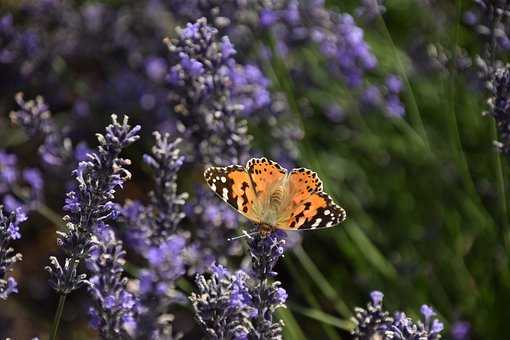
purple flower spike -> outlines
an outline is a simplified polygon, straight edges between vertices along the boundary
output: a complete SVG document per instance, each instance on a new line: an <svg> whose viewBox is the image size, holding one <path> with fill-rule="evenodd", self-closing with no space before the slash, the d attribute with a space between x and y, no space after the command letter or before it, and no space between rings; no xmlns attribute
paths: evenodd
<svg viewBox="0 0 510 340"><path fill-rule="evenodd" d="M222 266L213 266L213 271L211 275L199 275L196 280L199 292L191 294L190 298L198 321L206 332L212 337L216 339L247 339L249 334L253 331L253 327L251 317L257 314L257 310L253 306L252 299L248 286L249 277L244 272L240 271L236 274L232 274Z"/></svg>
<svg viewBox="0 0 510 340"><path fill-rule="evenodd" d="M257 83L261 84L253 90L258 91L256 96L252 96L251 88L245 87L250 91L239 93L234 92L238 87L233 85L235 76L237 81L244 77L245 71L237 64L233 58L235 50L229 39L225 37L219 39L217 29L208 25L206 18L202 18L193 23L189 23L185 28L177 29L178 37L174 39L165 39L171 53L172 62L168 78L172 85L170 97L174 110L179 116L181 129L186 140L193 141L192 145L195 149L194 157L206 163L222 164L235 163L245 157L250 138L247 134L246 122L241 119L241 111L249 112L261 105L266 105L260 77L248 83ZM246 98L256 97L257 104L253 103L248 107L243 107Z"/></svg>
<svg viewBox="0 0 510 340"><path fill-rule="evenodd" d="M125 262L125 257L126 253L123 249L122 242L116 240L114 232L108 226L103 224L101 227L101 236L90 249L90 255L86 260L87 266L93 275L90 279L89 291L93 299L93 306L89 309L90 321L92 326L100 332L102 338L109 339L130 338L134 333L136 329L136 323L133 322L136 314L136 309L138 301L134 295L127 291L127 278L123 277L123 269Z"/></svg>
<svg viewBox="0 0 510 340"><path fill-rule="evenodd" d="M421 308L421 312L424 316L423 320L415 321L402 312L397 311L391 316L389 312L384 310L382 302L384 294L379 291L373 291L370 295L372 301L365 308L355 307L355 315L352 319L356 326L352 333L355 340L382 338L386 339L413 340L436 340L441 339L441 333L444 328L443 324L437 319L433 318L436 314L431 307L424 305Z"/></svg>
<svg viewBox="0 0 510 340"><path fill-rule="evenodd" d="M85 274L78 273L78 265L89 256L95 242L92 238L96 231L99 232L106 221L115 217L117 213L114 208L113 200L115 192L132 176L126 168L130 161L119 157L121 151L139 138L139 125L133 128L129 125L127 115L120 123L116 115L112 115L112 124L106 127L106 134L97 134L99 145L95 153L89 153L86 161L82 161L73 173L77 184L75 191L68 191L64 209L69 214L63 218L66 223L66 230L57 232L58 237L57 242L66 255L63 266L56 257L50 257L50 265L46 267L50 275L50 286L61 294L68 294L72 291L88 283ZM103 238L98 234L99 239Z"/></svg>
<svg viewBox="0 0 510 340"><path fill-rule="evenodd" d="M182 302L185 298L175 290L175 281L185 274L185 260L184 255L187 245L187 236L182 235L178 229L181 220L185 217L182 208L188 195L184 193L177 193L177 174L184 162L184 158L180 153L179 147L180 139L175 140L171 139L169 134L162 134L155 132L155 143L150 154L145 154L143 158L145 162L152 170L154 181L154 189L149 192L149 204L144 206L138 202L130 202L123 207L120 222L127 224L127 229L126 239L141 256L147 260L147 267L141 271L138 293L139 301L137 308L138 313L132 321L137 324L136 335L142 339L149 334L151 338L158 339L163 338L168 334L172 334L172 324L169 319L168 308L175 303Z"/></svg>
<svg viewBox="0 0 510 340"><path fill-rule="evenodd" d="M21 126L27 135L31 137L35 137L39 136L43 138L44 142L39 148L39 154L42 160L47 164L51 166L60 166L69 163L72 159L73 154L71 140L64 135L62 128L58 127L52 118L51 113L43 98L40 95L33 100L25 101L23 93L17 93L15 99L20 109L17 111L12 111L10 114L11 121L17 125Z"/></svg>

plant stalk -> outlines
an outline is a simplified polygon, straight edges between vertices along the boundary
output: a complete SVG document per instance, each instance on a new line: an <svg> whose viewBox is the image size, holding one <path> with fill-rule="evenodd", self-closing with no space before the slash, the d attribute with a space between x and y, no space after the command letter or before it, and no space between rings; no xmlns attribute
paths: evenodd
<svg viewBox="0 0 510 340"><path fill-rule="evenodd" d="M50 334L50 340L56 340L59 327L64 307L67 294L63 294L61 295L60 296L59 301L57 309L55 316Z"/></svg>

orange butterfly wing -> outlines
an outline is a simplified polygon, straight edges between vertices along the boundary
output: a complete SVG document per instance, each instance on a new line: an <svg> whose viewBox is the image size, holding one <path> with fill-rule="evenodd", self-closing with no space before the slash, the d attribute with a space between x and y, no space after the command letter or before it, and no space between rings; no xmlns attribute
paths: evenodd
<svg viewBox="0 0 510 340"><path fill-rule="evenodd" d="M290 192L292 196L292 200L294 204L298 204L302 202L308 198L312 194L317 192L321 192L323 189L322 181L321 181L316 173L308 169L304 168L298 168L292 170L289 175L289 180Z"/></svg>
<svg viewBox="0 0 510 340"><path fill-rule="evenodd" d="M329 228L337 225L345 220L346 216L345 210L336 204L329 195L323 192L317 192L309 195L306 199L296 206L289 213L288 217L280 220L280 222L275 227L286 230L311 229Z"/></svg>
<svg viewBox="0 0 510 340"><path fill-rule="evenodd" d="M253 158L247 162L246 168L251 179L255 193L257 196L263 193L267 193L275 183L282 179L287 173L286 169L282 168L280 165L273 161L269 160L265 158Z"/></svg>
<svg viewBox="0 0 510 340"><path fill-rule="evenodd" d="M312 229L332 227L342 222L346 217L346 213L344 209L337 205L329 195L323 192L323 184L316 173L308 169L303 168L299 168L291 171L289 175L289 190L292 198L289 206L285 211L285 217L279 220L277 227L283 229L289 230L306 229Z"/></svg>
<svg viewBox="0 0 510 340"><path fill-rule="evenodd" d="M236 165L225 167L211 167L206 169L204 173L205 180L211 189L221 198L246 217L256 223L260 223L259 219L253 210L253 205L256 198L255 192L253 188L252 182L248 173L242 166Z"/></svg>

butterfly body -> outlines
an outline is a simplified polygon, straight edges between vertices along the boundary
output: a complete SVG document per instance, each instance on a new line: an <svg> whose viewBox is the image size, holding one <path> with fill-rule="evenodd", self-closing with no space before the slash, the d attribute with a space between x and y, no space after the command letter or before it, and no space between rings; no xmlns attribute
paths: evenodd
<svg viewBox="0 0 510 340"><path fill-rule="evenodd" d="M322 191L322 183L315 172L303 168L295 169L289 172L276 163L265 158L254 158L249 161L245 167L237 165L226 167L212 167L205 170L204 176L211 189L226 202L236 209L243 215L259 226L259 230L265 234L276 228L286 230L312 229L332 227L343 221L346 217L345 210L334 203L330 196Z"/></svg>
<svg viewBox="0 0 510 340"><path fill-rule="evenodd" d="M277 225L279 216L282 216L282 211L289 202L289 194L285 183L287 178L283 177L281 179L266 191L259 194L258 199L254 202L253 209L256 215L259 216L261 223L264 223L273 226Z"/></svg>

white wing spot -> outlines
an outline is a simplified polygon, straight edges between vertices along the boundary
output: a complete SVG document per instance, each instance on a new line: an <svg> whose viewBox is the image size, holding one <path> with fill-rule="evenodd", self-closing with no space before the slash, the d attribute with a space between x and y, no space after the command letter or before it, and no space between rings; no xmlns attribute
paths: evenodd
<svg viewBox="0 0 510 340"><path fill-rule="evenodd" d="M215 184L211 184L210 186L213 191L216 191L216 185Z"/></svg>
<svg viewBox="0 0 510 340"><path fill-rule="evenodd" d="M324 216L325 214L326 216L330 214L330 210L325 210L324 212Z"/></svg>
<svg viewBox="0 0 510 340"><path fill-rule="evenodd" d="M221 180L224 184L226 181L226 177L222 176L224 177L221 177Z"/></svg>
<svg viewBox="0 0 510 340"><path fill-rule="evenodd" d="M228 194L229 192L227 188L223 188L222 195L222 197L225 201L228 200Z"/></svg>
<svg viewBox="0 0 510 340"><path fill-rule="evenodd" d="M321 218L317 218L315 222L311 225L312 230L313 229L319 226L322 221L322 219Z"/></svg>
<svg viewBox="0 0 510 340"><path fill-rule="evenodd" d="M329 221L326 225L326 227L332 227L333 225L333 221Z"/></svg>

